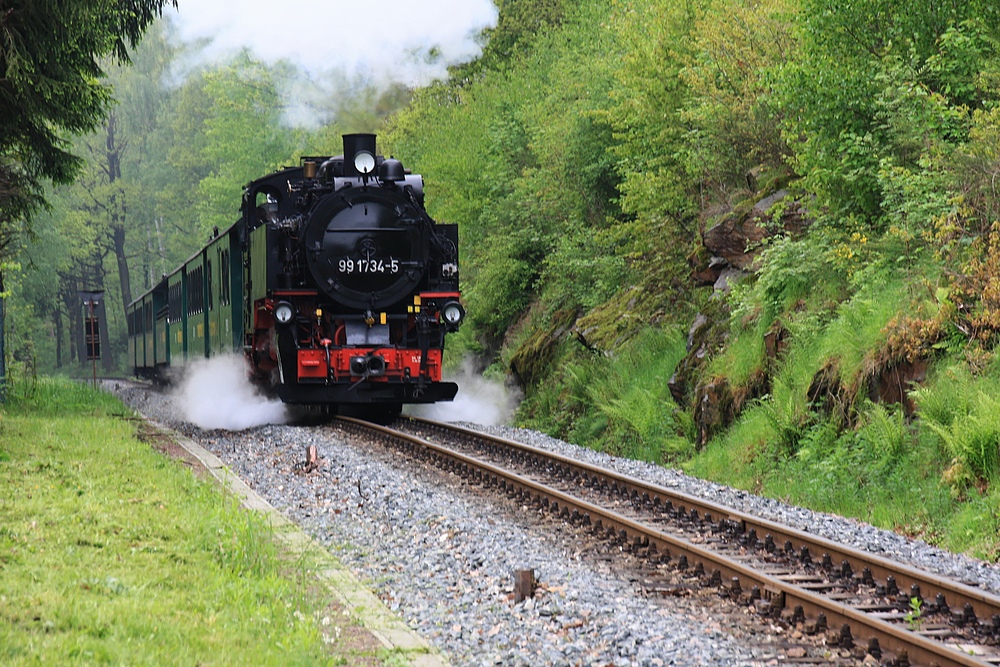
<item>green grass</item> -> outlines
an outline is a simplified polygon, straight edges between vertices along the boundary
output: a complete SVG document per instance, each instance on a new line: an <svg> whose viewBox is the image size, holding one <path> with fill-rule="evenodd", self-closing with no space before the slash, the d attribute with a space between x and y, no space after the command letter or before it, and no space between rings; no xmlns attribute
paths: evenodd
<svg viewBox="0 0 1000 667"><path fill-rule="evenodd" d="M29 392L14 392L0 414L0 662L5 665L96 664L197 665L304 665L337 664L314 619L323 612L301 565L280 559L270 530L257 515L240 510L228 496L134 437L134 424L124 419L128 411L115 399L78 384L43 379Z"/></svg>
<svg viewBox="0 0 1000 667"><path fill-rule="evenodd" d="M731 339L724 352L710 361L706 373L707 377L718 377L725 376L730 385L735 388L745 385L754 373L763 369L766 363L764 337L771 323L756 319L749 329L737 332Z"/></svg>

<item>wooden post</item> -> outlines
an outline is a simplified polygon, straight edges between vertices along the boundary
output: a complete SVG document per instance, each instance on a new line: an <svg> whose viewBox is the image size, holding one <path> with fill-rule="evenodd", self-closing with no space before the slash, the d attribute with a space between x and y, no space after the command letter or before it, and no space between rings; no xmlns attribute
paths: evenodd
<svg viewBox="0 0 1000 667"><path fill-rule="evenodd" d="M534 597L536 583L533 569L524 569L515 571L514 600L516 604L522 602L525 598Z"/></svg>

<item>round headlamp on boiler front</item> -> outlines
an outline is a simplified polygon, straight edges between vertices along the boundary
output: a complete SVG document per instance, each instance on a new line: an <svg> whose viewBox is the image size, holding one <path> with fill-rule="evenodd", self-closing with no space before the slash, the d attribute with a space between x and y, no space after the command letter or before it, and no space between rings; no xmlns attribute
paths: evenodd
<svg viewBox="0 0 1000 667"><path fill-rule="evenodd" d="M354 166L357 171L362 174L365 175L371 174L374 170L376 165L376 160L373 154L367 151L358 151L354 157Z"/></svg>
<svg viewBox="0 0 1000 667"><path fill-rule="evenodd" d="M274 316L276 321L280 324L288 324L293 319L294 311L293 305L285 301L279 301L274 307Z"/></svg>

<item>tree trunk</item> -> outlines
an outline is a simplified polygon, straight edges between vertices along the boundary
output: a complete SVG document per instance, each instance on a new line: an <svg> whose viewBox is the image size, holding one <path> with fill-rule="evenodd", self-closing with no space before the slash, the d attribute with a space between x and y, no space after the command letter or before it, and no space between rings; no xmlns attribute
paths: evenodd
<svg viewBox="0 0 1000 667"><path fill-rule="evenodd" d="M120 287L123 306L127 306L132 301L129 270L125 252L125 231L124 224L113 226L113 232L114 250L116 258L120 283Z"/></svg>
<svg viewBox="0 0 1000 667"><path fill-rule="evenodd" d="M55 307L52 312L55 327L56 345L56 367L60 369L63 365L62 356L63 358L63 342L64 330L62 313L59 308Z"/></svg>
<svg viewBox="0 0 1000 667"><path fill-rule="evenodd" d="M110 217L110 228L112 233L113 249L116 257L124 316L128 304L132 302L129 268L125 251L127 203L124 192L118 192L112 195L112 201L107 204ZM114 111L109 113L106 125L106 161L105 172L112 185L121 178L121 158L128 142L120 140L117 135L117 117Z"/></svg>

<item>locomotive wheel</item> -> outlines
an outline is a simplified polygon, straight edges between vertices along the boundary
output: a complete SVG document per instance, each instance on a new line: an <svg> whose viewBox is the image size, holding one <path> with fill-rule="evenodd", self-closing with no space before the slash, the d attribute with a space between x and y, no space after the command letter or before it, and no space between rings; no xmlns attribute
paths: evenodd
<svg viewBox="0 0 1000 667"><path fill-rule="evenodd" d="M347 416L382 425L386 425L390 424L398 418L402 410L402 403L385 403L383 404L363 404L347 405L341 406L340 414Z"/></svg>
<svg viewBox="0 0 1000 667"><path fill-rule="evenodd" d="M288 404L288 411L291 424L299 426L315 426L327 424L333 420L338 414L338 406L327 404Z"/></svg>

